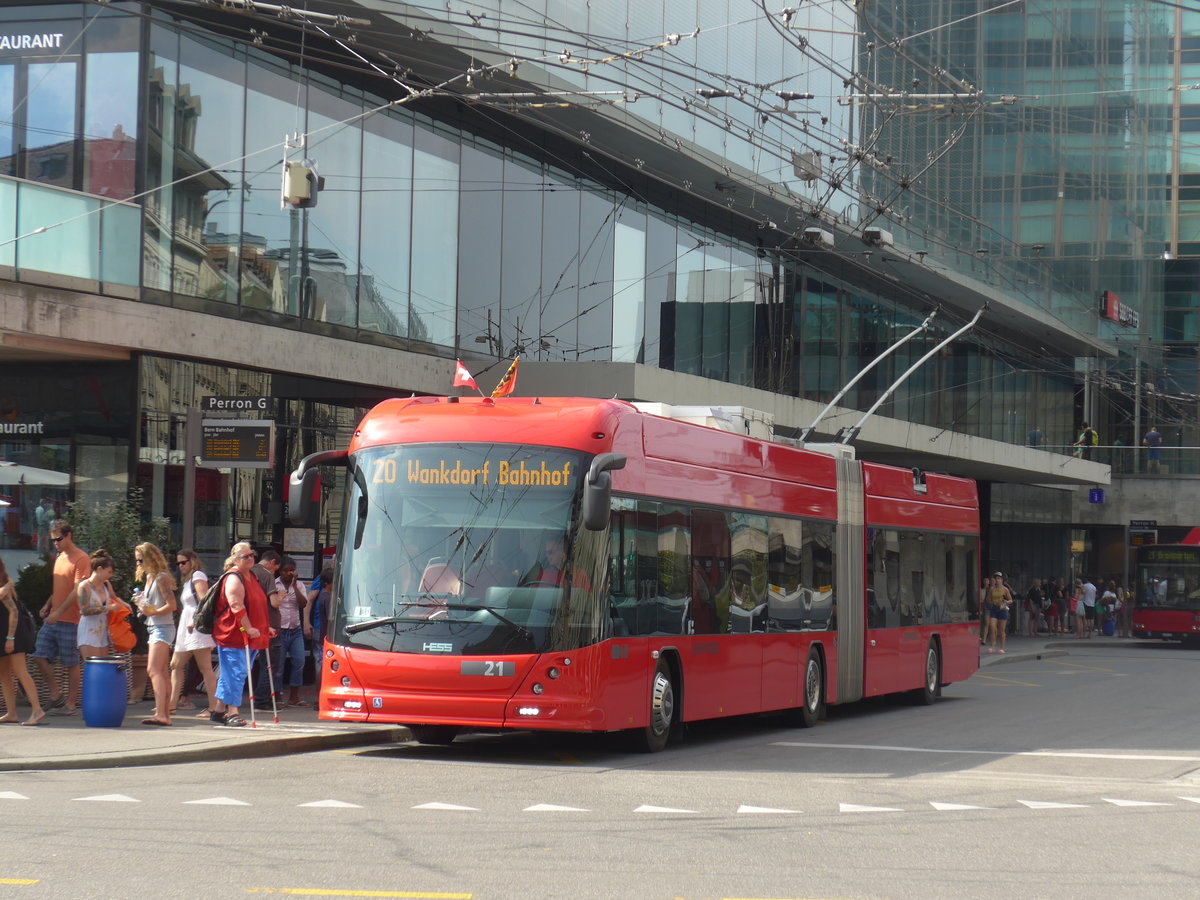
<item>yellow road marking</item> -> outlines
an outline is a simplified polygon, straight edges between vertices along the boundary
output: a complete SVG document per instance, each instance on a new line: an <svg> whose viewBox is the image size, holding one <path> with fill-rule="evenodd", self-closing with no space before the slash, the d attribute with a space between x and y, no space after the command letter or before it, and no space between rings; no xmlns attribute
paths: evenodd
<svg viewBox="0 0 1200 900"><path fill-rule="evenodd" d="M1058 665L1090 671L1109 673L1115 672L1110 668L1104 668L1075 664L1064 662L1059 662Z"/></svg>
<svg viewBox="0 0 1200 900"><path fill-rule="evenodd" d="M985 675L977 672L976 677L1005 684L1009 684L1021 686L1034 687L1039 687L1043 685L1002 678L995 676Z"/></svg>
<svg viewBox="0 0 1200 900"><path fill-rule="evenodd" d="M259 888L246 888L245 893L258 893L326 897L408 898L412 900L472 900L474 894L460 893L405 891L385 891L313 888Z"/></svg>
<svg viewBox="0 0 1200 900"><path fill-rule="evenodd" d="M40 879L20 879L0 878L0 885L31 885L39 883Z"/></svg>

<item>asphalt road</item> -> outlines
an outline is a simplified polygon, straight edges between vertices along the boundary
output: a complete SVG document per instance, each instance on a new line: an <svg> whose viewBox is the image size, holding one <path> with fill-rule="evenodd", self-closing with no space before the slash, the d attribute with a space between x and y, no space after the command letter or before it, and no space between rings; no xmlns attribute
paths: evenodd
<svg viewBox="0 0 1200 900"><path fill-rule="evenodd" d="M834 708L815 730L790 730L766 718L693 726L685 743L653 756L625 754L611 742L575 737L479 736L440 748L410 744L273 759L128 769L0 775L0 804L12 835L0 863L0 897L231 897L271 893L293 896L487 898L770 898L1025 898L1195 898L1200 828L1200 652L1165 646L1082 646L1068 655L988 667L929 709L890 699Z"/></svg>

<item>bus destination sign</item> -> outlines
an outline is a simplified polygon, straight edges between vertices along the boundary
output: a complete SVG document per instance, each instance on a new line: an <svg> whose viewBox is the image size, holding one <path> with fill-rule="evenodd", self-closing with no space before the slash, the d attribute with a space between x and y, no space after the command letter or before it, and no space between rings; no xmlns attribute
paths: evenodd
<svg viewBox="0 0 1200 900"><path fill-rule="evenodd" d="M271 468L274 463L274 422L270 420L206 419L202 421L201 463L210 466L233 468Z"/></svg>

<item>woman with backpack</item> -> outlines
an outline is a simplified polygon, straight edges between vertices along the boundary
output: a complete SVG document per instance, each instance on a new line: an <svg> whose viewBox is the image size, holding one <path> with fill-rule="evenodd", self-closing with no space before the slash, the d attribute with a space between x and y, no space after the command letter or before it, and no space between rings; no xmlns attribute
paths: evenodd
<svg viewBox="0 0 1200 900"><path fill-rule="evenodd" d="M220 585L220 597L216 605L212 636L217 646L219 665L216 698L225 708L224 716L214 712L210 718L227 726L243 727L248 723L240 714L239 709L256 652L269 648L270 637L266 595L251 571L254 564L254 554L248 542L240 542L232 547Z"/></svg>
<svg viewBox="0 0 1200 900"><path fill-rule="evenodd" d="M198 603L208 590L208 578L202 568L200 559L192 549L178 551L175 556L183 584L180 595L180 606L181 610L171 664L171 713L179 705L189 663L194 660L204 682L206 695L209 699L209 707L198 714L197 718L210 719L215 702L216 676L212 666L212 652L216 645L211 635L196 631L193 624Z"/></svg>

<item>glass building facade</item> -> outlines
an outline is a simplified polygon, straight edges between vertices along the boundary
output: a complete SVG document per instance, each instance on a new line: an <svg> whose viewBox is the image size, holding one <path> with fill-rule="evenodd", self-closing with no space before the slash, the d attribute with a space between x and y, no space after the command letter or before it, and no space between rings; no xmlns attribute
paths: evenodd
<svg viewBox="0 0 1200 900"><path fill-rule="evenodd" d="M243 39L205 32L152 6L119 3L108 6L44 5L4 10L10 27L61 35L62 47L10 53L0 83L1 102L26 111L11 118L9 175L22 179L141 205L136 261L125 228L112 268L138 277L100 281L135 282L141 299L294 328L319 327L330 333L448 356L475 353L560 361L633 361L812 400L827 400L858 370L927 313L902 291L878 291L806 264L787 248L798 223L755 222L739 210L744 194L731 185L728 210L698 208L666 189L631 190L627 178L519 135L512 121L445 103L394 103L378 80L340 78ZM842 90L836 66L796 75L795 34L829 34L822 52L852 49L854 22L811 10L784 29L770 15L737 24L727 4L667 4L644 11L606 2L567 10L534 47L512 38L523 72L597 101L616 130L657 130L677 152L713 159L754 190L791 191L797 212L846 206L834 217L858 217L857 169L831 194L821 183L794 179L790 159L799 120L823 123L807 148L838 164L829 148L855 132L857 109L836 101ZM1071 360L1040 367L1035 353L984 333L963 339L901 388L880 414L1022 444L1035 426L1051 444L1070 442ZM314 209L280 211L280 167L285 154L312 161L326 184ZM950 328L911 343L845 399L846 406L863 408ZM620 52L662 43L658 50L601 65L577 65L533 52L557 45L557 34L575 34L573 58L597 57L585 39L599 35ZM799 115L777 95L780 88L815 94ZM696 84L740 88L721 98L699 98ZM635 103L609 104L613 90L639 96Z"/></svg>
<svg viewBox="0 0 1200 900"><path fill-rule="evenodd" d="M1139 423L1161 413L1165 392L1196 384L1197 238L1187 232L1191 163L1186 92L1165 89L1187 81L1196 14L1115 0L1028 0L986 11L976 0L903 0L887 4L802 4L780 11L723 0L473 2L470 13L380 0L310 6L313 11L368 18L369 27L297 16L287 21L172 3L30 3L0 7L0 278L269 327L275 335L334 338L445 362L461 356L474 371L509 360L638 364L822 403L944 300L991 296L1047 332L983 323L919 367L876 415L983 438L1064 449L1090 417L1104 438L1134 445ZM320 449L319 422L340 436L384 389L296 377L267 341L260 365L204 366L207 347L179 345L108 362L132 413L101 478L144 485L152 512L173 515L179 502L180 421L200 394L260 390L280 398L281 459L276 473L224 473L206 486L208 522L235 521L234 536L264 537L275 527L276 479L303 449ZM861 410L969 316L964 300L856 385L840 405ZM280 209L283 161L311 164L324 182L314 207ZM1107 291L1141 314L1136 328L1100 316L1097 298ZM1109 361L1077 358L1064 345L1092 352L1104 340L1120 348ZM29 452L52 470L79 450ZM806 238L814 228L837 237L829 251ZM889 233L888 242L866 242L869 227ZM1176 257L1162 282L1163 250Z"/></svg>

